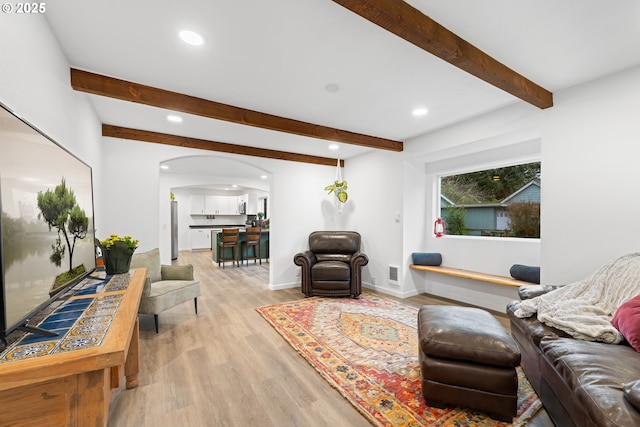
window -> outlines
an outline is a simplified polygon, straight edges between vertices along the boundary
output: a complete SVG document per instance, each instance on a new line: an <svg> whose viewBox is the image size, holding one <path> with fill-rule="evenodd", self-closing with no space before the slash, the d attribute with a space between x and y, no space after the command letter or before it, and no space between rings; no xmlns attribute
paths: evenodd
<svg viewBox="0 0 640 427"><path fill-rule="evenodd" d="M540 214L541 162L530 163L441 177L440 190L440 214L446 225L446 234L453 235L536 238L540 238Z"/></svg>

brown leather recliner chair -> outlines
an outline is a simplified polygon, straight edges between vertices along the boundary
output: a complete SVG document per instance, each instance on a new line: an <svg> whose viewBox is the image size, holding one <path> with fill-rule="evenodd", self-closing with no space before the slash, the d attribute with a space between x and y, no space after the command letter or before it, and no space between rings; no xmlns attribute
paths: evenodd
<svg viewBox="0 0 640 427"><path fill-rule="evenodd" d="M361 270L368 262L368 256L360 251L361 235L353 231L315 231L309 235L309 250L296 254L294 258L294 263L301 267L302 292L308 297L313 296L348 296L357 299L361 293L362 286L361 281Z"/></svg>

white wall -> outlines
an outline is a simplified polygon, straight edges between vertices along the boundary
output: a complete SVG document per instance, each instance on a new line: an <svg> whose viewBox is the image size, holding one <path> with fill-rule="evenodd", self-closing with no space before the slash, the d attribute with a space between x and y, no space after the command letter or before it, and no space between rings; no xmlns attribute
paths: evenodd
<svg viewBox="0 0 640 427"><path fill-rule="evenodd" d="M640 66L593 82L554 94L556 106L545 112L543 132L543 174L546 185L542 192L542 250L543 280L553 283L567 283L582 279L603 264L621 255L640 250L640 199L637 194L640 183Z"/></svg>
<svg viewBox="0 0 640 427"><path fill-rule="evenodd" d="M328 195L323 191L325 187L333 182L335 177L335 167L315 165L293 162L277 161L276 168L272 169L273 175L271 198L270 248L271 260L271 288L277 289L289 286L297 286L301 281L295 274L297 266L293 263L293 258L296 253L308 249L308 237L311 232L317 230L343 230L353 214L348 205L341 214L337 213L334 202L335 196ZM343 175L343 179L349 179L347 175Z"/></svg>
<svg viewBox="0 0 640 427"><path fill-rule="evenodd" d="M159 246L159 162L167 155L156 149L149 143L128 141L112 138L103 138L103 174L99 177L103 183L102 190L96 197L102 201L103 208L96 214L101 216L102 228L98 230L98 235L101 240L110 234L129 235L140 241L137 252L144 252ZM166 256L170 259L170 245ZM161 248L161 256L167 251Z"/></svg>
<svg viewBox="0 0 640 427"><path fill-rule="evenodd" d="M0 101L19 115L93 168L94 188L100 185L95 178L100 172L100 142L101 125L84 95L71 90L69 66L43 15L19 15L1 13L0 18ZM95 200L95 211L99 211L101 206ZM100 224L96 219L96 228Z"/></svg>
<svg viewBox="0 0 640 427"><path fill-rule="evenodd" d="M19 15L2 13L0 18L0 102L5 105L91 167L92 171L94 192L99 193L102 188L101 181L97 178L101 173L101 149L100 141L101 125L85 96L72 90L70 86L69 66L43 15ZM94 198L94 226L99 230L101 226L100 213L102 205L99 199Z"/></svg>
<svg viewBox="0 0 640 427"><path fill-rule="evenodd" d="M344 229L357 230L362 236L362 250L369 258L369 263L363 270L363 281L367 287L398 296L403 295L400 285L389 284L389 266L394 265L401 269L404 263L402 252L403 226L405 226L403 207L403 161L401 153L382 151L377 151L346 160L343 177L349 183L349 200L344 210L349 212L345 217Z"/></svg>

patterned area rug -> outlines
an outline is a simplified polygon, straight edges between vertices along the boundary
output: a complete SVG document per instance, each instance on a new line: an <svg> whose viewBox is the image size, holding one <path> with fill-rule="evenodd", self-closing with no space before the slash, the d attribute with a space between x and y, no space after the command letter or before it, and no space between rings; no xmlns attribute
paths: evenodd
<svg viewBox="0 0 640 427"><path fill-rule="evenodd" d="M333 386L376 426L483 426L502 427L510 424L494 420L481 413L458 408L439 409L426 406L422 397L418 355L417 320L417 308L365 292L360 300L315 297L297 301L256 308L259 313ZM523 425L541 408L541 403L519 368L519 383L518 414L513 425Z"/></svg>

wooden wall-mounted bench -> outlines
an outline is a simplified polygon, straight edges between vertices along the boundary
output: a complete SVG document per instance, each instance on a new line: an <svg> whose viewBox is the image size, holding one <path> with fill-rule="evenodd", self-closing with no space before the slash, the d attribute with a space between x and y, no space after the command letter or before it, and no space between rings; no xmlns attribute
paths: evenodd
<svg viewBox="0 0 640 427"><path fill-rule="evenodd" d="M532 285L532 283L514 279L510 277L490 274L460 269L438 266L430 266L410 264L409 267L415 270L424 271L446 275L464 278L486 282L492 283L504 286L518 287L524 285Z"/></svg>

